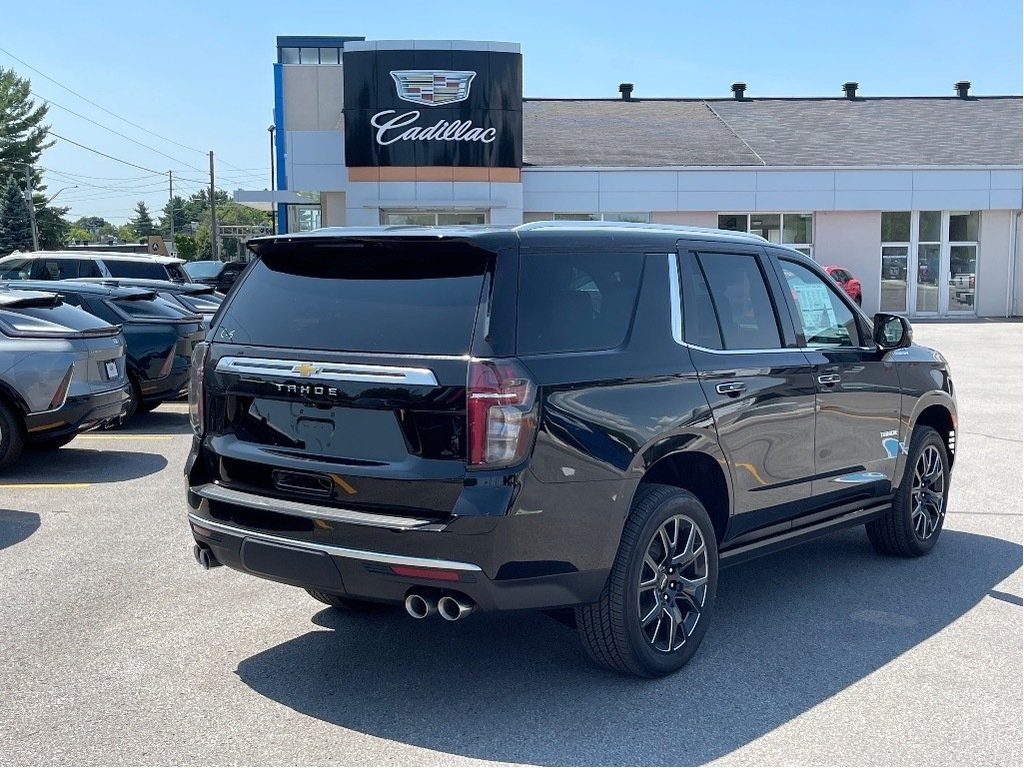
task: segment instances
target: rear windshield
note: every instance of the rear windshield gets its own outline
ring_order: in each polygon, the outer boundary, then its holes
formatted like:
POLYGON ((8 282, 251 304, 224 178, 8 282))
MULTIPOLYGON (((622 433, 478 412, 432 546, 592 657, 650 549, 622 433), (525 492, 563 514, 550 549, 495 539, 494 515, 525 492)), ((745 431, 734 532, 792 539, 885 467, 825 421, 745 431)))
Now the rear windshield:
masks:
POLYGON ((637 254, 614 254, 578 252, 569 254, 524 253, 521 266, 518 314, 517 347, 519 354, 602 350, 617 347, 625 340, 638 294, 644 256, 637 254))
POLYGON ((469 351, 488 255, 474 251, 396 251, 392 248, 354 254, 340 253, 268 255, 252 265, 242 288, 229 299, 220 323, 220 339, 230 335, 234 342, 276 347, 416 354, 462 354, 469 351))
POLYGON ((152 295, 147 298, 124 298, 114 299, 109 302, 130 320, 181 320, 186 313, 185 308, 179 308, 163 299, 152 295))
POLYGON ((162 264, 154 262, 132 261, 127 261, 107 259, 103 262, 113 277, 137 278, 167 280, 168 272, 162 264))
POLYGON ((192 262, 185 265, 184 269, 193 279, 214 278, 218 275, 222 266, 222 262, 217 262, 208 261, 204 262, 192 262))
POLYGON ((108 323, 76 307, 64 303, 49 307, 17 307, 0 309, 0 326, 5 326, 16 332, 27 333, 39 332, 46 333, 56 333, 66 329, 77 332, 111 327, 108 323))

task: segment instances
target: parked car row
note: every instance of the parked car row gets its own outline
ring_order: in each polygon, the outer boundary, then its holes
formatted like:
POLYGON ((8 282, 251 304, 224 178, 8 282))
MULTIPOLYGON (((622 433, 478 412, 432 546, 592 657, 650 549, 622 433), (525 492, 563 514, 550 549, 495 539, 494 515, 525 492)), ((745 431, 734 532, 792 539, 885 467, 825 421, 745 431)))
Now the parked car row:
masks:
POLYGON ((180 261, 143 256, 45 253, 16 254, 0 261, 0 468, 12 463, 26 448, 41 450, 60 448, 82 431, 119 425, 133 416, 186 393, 192 348, 202 339, 223 297, 213 286, 188 282, 180 261), (114 271, 151 276, 111 278, 114 271), (186 281, 165 279, 174 274, 186 281))

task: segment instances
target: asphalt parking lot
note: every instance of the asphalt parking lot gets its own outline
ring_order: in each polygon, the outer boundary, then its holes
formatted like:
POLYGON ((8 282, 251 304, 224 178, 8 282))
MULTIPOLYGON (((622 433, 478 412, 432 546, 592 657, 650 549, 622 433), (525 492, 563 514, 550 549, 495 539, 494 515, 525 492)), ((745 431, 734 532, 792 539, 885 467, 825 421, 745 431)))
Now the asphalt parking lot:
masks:
POLYGON ((1022 759, 1022 329, 1021 323, 917 324, 916 340, 939 348, 952 363, 960 407, 959 447, 945 531, 933 555, 912 562, 878 557, 860 527, 722 572, 713 624, 696 659, 677 676, 653 682, 622 677, 591 666, 572 631, 541 615, 475 616, 463 622, 413 621, 402 612, 341 617, 298 590, 219 569, 205 573, 192 561, 181 474, 191 435, 184 404, 165 405, 124 431, 86 435, 56 453, 29 455, 0 478, 0 764, 456 764, 504 762, 552 765, 827 764, 1021 765, 1022 759))

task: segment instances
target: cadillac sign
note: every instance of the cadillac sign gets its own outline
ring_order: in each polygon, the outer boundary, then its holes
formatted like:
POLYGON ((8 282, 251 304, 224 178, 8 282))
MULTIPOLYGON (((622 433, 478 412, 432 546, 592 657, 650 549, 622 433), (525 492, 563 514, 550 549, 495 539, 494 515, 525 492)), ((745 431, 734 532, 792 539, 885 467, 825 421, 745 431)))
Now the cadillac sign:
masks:
POLYGON ((461 50, 384 50, 380 51, 353 51, 344 54, 345 107, 344 111, 346 162, 348 166, 443 166, 520 167, 522 131, 521 62, 520 54, 461 50))

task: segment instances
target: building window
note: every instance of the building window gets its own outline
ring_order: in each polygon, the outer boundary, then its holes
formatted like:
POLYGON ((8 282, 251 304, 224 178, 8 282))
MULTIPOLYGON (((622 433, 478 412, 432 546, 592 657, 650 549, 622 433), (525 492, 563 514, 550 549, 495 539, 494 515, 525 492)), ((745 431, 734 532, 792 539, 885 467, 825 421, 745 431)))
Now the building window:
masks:
POLYGON ((296 64, 300 63, 300 59, 299 48, 295 47, 284 47, 279 49, 279 62, 283 64, 296 64))
POLYGON ((486 211, 463 211, 381 210, 380 221, 384 225, 427 226, 478 225, 486 223, 486 211))
POLYGON ((339 48, 320 48, 319 50, 320 64, 339 64, 339 48))
POLYGON ((312 231, 321 228, 321 205, 288 204, 287 209, 287 232, 301 232, 312 231))
POLYGON ((760 235, 770 242, 788 246, 809 256, 813 256, 813 213, 751 213, 719 214, 718 219, 718 228, 729 231, 746 232, 760 235))
POLYGON ((910 306, 916 314, 970 313, 975 311, 975 293, 980 225, 980 211, 905 211, 901 212, 881 212, 881 287, 880 310, 890 312, 906 312, 910 306))
POLYGON ((603 221, 637 223, 650 223, 651 217, 651 213, 633 212, 606 212, 604 213, 556 213, 552 214, 553 220, 580 221, 603 221))
POLYGON ((881 278, 880 311, 902 313, 907 311, 907 281, 911 236, 911 212, 881 212, 881 278))

